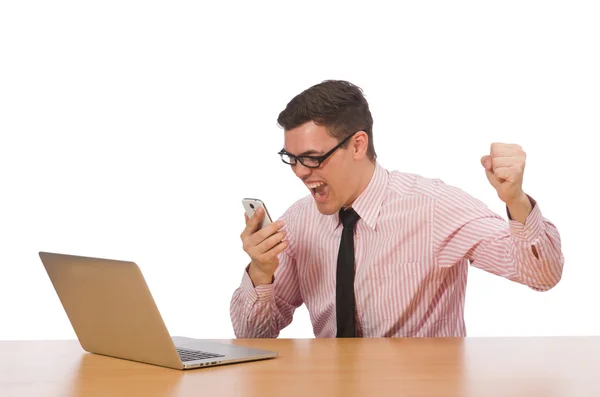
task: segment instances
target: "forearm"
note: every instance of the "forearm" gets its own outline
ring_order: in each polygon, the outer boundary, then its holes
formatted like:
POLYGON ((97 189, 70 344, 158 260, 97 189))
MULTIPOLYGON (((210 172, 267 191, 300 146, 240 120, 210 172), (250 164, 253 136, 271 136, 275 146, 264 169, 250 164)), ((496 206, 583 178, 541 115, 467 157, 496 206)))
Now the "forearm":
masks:
POLYGON ((564 260, 561 248, 561 240, 557 228, 550 222, 544 219, 534 201, 534 208, 524 224, 515 220, 510 220, 510 228, 514 249, 514 260, 518 276, 522 282, 537 290, 547 290, 553 287, 561 280, 564 260))
MULTIPOLYGON (((561 243, 559 234, 555 226, 543 218, 538 207, 534 206, 531 212, 522 223, 515 219, 509 220, 509 233, 503 232, 497 219, 498 232, 477 246, 472 255, 473 265, 517 282, 527 285, 535 290, 544 291, 549 289, 556 285, 561 279, 564 260, 561 250, 561 243)), ((494 220, 489 220, 493 224, 494 220)))
POLYGON ((280 334, 275 320, 277 313, 274 297, 268 298, 257 299, 250 297, 242 290, 237 290, 234 294, 231 303, 230 311, 232 323, 235 335, 239 338, 275 338, 280 334))
POLYGON ((234 293, 231 301, 230 310, 230 314, 235 335, 239 338, 276 338, 282 329, 290 323, 296 306, 287 302, 283 299, 276 297, 275 290, 275 285, 273 282, 255 287, 247 271, 246 270, 240 286, 234 293))
POLYGON ((439 267, 450 267, 467 258, 473 266, 508 279, 527 285, 536 290, 547 290, 553 287, 561 278, 564 259, 562 255, 560 238, 557 228, 542 216, 539 206, 534 200, 527 196, 531 209, 521 200, 515 201, 508 209, 509 224, 499 215, 493 212, 478 200, 455 188, 443 186, 435 203, 433 215, 433 229, 435 261, 439 267))

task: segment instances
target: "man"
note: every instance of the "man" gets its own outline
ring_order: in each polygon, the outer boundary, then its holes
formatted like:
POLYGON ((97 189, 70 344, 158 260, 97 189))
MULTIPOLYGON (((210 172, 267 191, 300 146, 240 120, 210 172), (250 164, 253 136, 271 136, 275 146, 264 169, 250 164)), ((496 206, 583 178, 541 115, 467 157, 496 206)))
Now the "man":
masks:
POLYGON ((377 162, 373 143, 372 116, 361 89, 346 81, 325 81, 306 90, 291 100, 277 118, 285 133, 281 158, 306 185, 311 194, 293 204, 278 221, 261 230, 256 230, 265 213, 259 212, 249 219, 241 236, 244 250, 252 260, 244 272, 240 287, 234 292, 231 303, 231 317, 236 337, 275 337, 291 322, 294 310, 306 303, 316 337, 394 337, 409 336, 438 337, 466 335, 463 314, 468 264, 540 291, 548 290, 557 284, 562 275, 563 259, 559 234, 555 226, 543 217, 537 203, 522 190, 525 154, 518 145, 495 143, 481 162, 489 181, 507 208, 508 222, 466 193, 439 180, 385 169, 377 162))

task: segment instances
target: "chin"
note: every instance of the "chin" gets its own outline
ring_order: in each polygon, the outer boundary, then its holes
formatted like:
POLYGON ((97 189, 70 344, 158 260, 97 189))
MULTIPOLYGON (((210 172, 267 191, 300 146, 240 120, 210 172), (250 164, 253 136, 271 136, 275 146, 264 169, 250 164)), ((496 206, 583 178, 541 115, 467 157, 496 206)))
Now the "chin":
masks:
POLYGON ((317 208, 322 214, 327 215, 332 215, 338 212, 340 208, 330 203, 316 203, 317 208))

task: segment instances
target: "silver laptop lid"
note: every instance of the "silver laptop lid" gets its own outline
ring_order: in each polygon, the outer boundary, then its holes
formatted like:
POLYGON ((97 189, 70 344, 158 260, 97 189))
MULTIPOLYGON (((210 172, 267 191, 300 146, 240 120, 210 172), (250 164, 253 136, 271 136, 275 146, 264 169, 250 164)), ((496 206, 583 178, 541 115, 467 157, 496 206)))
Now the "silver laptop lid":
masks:
POLYGON ((83 349, 89 352, 136 361, 179 369, 183 366, 173 342, 138 266, 133 262, 42 252, 39 255, 83 349))

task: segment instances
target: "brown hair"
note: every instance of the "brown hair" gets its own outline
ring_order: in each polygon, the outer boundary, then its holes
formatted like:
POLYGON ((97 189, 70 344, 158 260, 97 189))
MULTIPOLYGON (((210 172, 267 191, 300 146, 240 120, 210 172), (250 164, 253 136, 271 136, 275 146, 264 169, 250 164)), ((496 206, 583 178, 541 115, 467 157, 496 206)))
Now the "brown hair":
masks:
POLYGON ((277 120, 278 124, 286 130, 295 128, 312 120, 315 124, 327 127, 328 134, 340 141, 349 135, 357 131, 364 131, 368 137, 367 157, 373 162, 377 157, 374 149, 372 128, 373 121, 369 106, 363 94, 362 89, 351 83, 339 80, 326 80, 307 89, 293 98, 279 115, 277 120))

